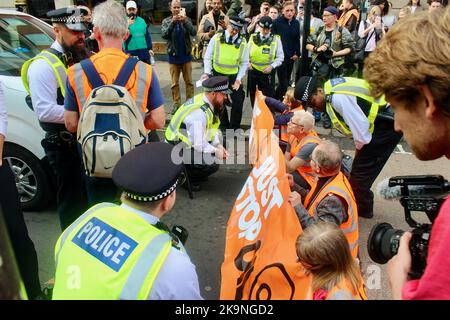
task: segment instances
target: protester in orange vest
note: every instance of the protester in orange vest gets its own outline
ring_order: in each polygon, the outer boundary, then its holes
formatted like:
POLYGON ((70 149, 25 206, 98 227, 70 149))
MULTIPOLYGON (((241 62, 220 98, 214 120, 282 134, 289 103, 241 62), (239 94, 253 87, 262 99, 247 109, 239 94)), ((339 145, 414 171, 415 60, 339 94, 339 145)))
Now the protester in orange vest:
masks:
MULTIPOLYGON (((66 128, 71 132, 77 132, 79 117, 85 102, 95 86, 88 79, 82 64, 87 62, 91 74, 97 72, 104 84, 112 84, 119 78, 119 74, 128 58, 126 54, 122 52, 122 43, 128 36, 128 20, 124 7, 113 1, 106 1, 95 7, 93 11, 94 36, 98 42, 100 51, 92 57, 74 65, 68 69, 68 75, 64 105, 65 109, 64 115, 66 128)), ((146 129, 155 130, 163 127, 165 123, 164 98, 156 74, 150 65, 139 61, 134 67, 124 86, 128 91, 141 111, 143 121, 146 129)), ((111 178, 100 178, 86 177, 86 184, 88 192, 89 205, 101 202, 111 202, 117 199, 118 191, 111 178)))
POLYGON ((363 279, 357 262, 352 256, 345 237, 342 231, 335 224, 328 222, 320 222, 309 227, 297 238, 296 245, 296 250, 299 262, 306 271, 312 273, 312 281, 308 296, 309 299, 318 300, 367 300, 363 279))
POLYGON ((359 21, 360 14, 357 8, 354 4, 354 0, 343 0, 342 5, 343 3, 344 10, 340 17, 338 21, 339 26, 344 27, 348 29, 350 33, 353 33, 356 29, 357 24, 359 21))
POLYGON ((342 153, 339 147, 336 143, 329 141, 322 141, 313 151, 311 157, 311 167, 313 171, 317 176, 317 179, 309 192, 297 185, 292 184, 294 179, 290 178, 292 186, 294 191, 290 195, 289 200, 294 207, 299 218, 302 228, 305 229, 315 223, 322 221, 332 222, 338 225, 344 233, 348 241, 352 255, 355 259, 358 255, 358 240, 359 236, 357 207, 352 189, 345 175, 340 171, 342 160, 342 153))
POLYGON ((313 151, 321 141, 320 138, 314 129, 315 120, 312 114, 303 110, 294 113, 294 115, 288 123, 287 132, 289 135, 288 145, 285 154, 287 172, 293 173, 294 181, 303 188, 310 189, 315 180, 315 175, 312 170, 310 165, 311 155, 313 151))

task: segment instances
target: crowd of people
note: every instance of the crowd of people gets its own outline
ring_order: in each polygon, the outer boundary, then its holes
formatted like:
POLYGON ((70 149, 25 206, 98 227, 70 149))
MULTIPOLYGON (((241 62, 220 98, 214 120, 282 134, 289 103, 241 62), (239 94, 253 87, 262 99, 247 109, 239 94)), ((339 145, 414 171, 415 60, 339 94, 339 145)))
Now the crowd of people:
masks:
MULTIPOLYGON (((327 5, 322 10, 313 3, 306 45, 307 58, 301 54, 305 0, 261 2, 257 15, 251 16, 253 7, 244 1, 233 1, 227 11, 221 0, 207 0, 200 15, 197 31, 178 0, 170 1, 171 16, 163 20, 161 31, 166 43, 172 85, 173 115, 165 129, 164 142, 156 142, 155 131, 165 127, 164 97, 151 61, 154 54, 146 22, 138 16, 137 2, 128 1, 125 7, 111 0, 97 5, 92 12, 86 7, 71 7, 54 10, 47 14, 54 29, 56 40, 50 47, 23 65, 22 78, 45 136, 42 145, 56 178, 57 204, 62 233, 56 245, 55 299, 201 299, 197 273, 184 248, 182 237, 159 220, 174 207, 177 187, 184 186, 191 192, 200 190, 202 182, 220 168, 214 160, 230 157, 220 132, 240 130, 245 97, 243 78, 247 76, 247 90, 253 107, 257 87, 273 115, 285 153, 285 165, 292 192, 289 197, 304 231, 294 243, 301 267, 313 275, 310 299, 367 299, 358 263, 359 239, 358 219, 374 217, 372 185, 403 135, 419 159, 428 160, 449 154, 450 129, 448 120, 450 11, 438 0, 429 1, 429 13, 424 12, 419 0, 413 0, 395 16, 388 0, 374 0, 366 12, 365 1, 343 0, 339 8, 327 5), (314 126, 323 119, 324 128, 333 127, 354 141, 356 152, 350 174, 343 172, 343 154, 337 144, 320 138, 314 126), (202 46, 203 73, 200 79, 204 92, 195 95, 192 74, 192 39, 197 36, 202 46), (81 282, 71 288, 69 268, 77 266, 83 275, 81 282), (186 103, 181 100, 179 80, 181 72, 186 84, 186 103), (173 153, 178 146, 185 165, 173 163, 173 153), (424 38, 440 50, 426 50, 424 38), (429 133, 418 139, 415 133, 420 128, 429 133), (300 70, 302 58, 308 62, 309 70, 300 70)), ((407 281, 411 262, 407 244, 410 236, 407 232, 402 238, 398 254, 390 264, 389 274, 394 298, 448 298, 449 274, 438 259, 448 260, 443 240, 450 237, 446 215, 439 215, 431 240, 427 268, 422 280, 407 281)), ((29 297, 34 299, 44 297, 38 288, 37 259, 13 187, 0 194, 3 211, 9 212, 8 226, 29 297)), ((1 162, 2 146, 6 132, 4 104, 0 85, 0 180, 3 184, 13 186, 10 170, 1 162)))

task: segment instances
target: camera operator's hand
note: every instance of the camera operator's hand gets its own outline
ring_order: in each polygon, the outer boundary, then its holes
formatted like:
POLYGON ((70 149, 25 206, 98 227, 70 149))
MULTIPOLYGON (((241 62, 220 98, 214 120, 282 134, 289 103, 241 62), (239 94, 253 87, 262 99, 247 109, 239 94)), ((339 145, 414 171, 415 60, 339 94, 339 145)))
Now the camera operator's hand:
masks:
POLYGON ((326 44, 324 44, 318 48, 317 49, 316 51, 319 52, 324 52, 328 50, 328 45, 326 44))
POLYGON ((408 274, 411 268, 411 255, 409 249, 409 243, 411 239, 412 235, 410 232, 405 232, 402 236, 400 240, 399 248, 397 254, 388 262, 387 267, 388 277, 392 292, 393 300, 401 300, 402 296, 402 289, 407 281, 408 279, 408 274))

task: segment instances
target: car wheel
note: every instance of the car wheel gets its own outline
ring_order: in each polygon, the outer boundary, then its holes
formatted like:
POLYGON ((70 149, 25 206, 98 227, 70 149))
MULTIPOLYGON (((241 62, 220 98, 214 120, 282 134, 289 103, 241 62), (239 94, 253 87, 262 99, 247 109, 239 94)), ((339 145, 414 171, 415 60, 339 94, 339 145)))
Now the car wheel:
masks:
POLYGON ((3 156, 4 160, 9 164, 15 177, 16 187, 17 187, 21 204, 23 210, 26 211, 39 209, 45 207, 48 203, 50 199, 50 185, 48 177, 39 159, 30 152, 20 146, 7 144, 4 149, 3 156))

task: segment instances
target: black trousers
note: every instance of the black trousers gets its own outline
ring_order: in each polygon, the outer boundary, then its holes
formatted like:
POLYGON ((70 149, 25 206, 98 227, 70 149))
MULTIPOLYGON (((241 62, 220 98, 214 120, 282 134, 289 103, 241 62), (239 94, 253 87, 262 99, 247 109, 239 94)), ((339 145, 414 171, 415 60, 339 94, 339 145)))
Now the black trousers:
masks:
POLYGON ((229 120, 228 116, 228 112, 226 107, 224 107, 220 120, 221 121, 220 128, 223 129, 239 129, 241 124, 242 116, 243 105, 245 97, 242 83, 238 90, 233 90, 232 86, 236 80, 237 74, 231 75, 225 75, 217 72, 213 69, 213 73, 216 77, 216 75, 227 76, 229 83, 229 89, 233 91, 230 95, 231 101, 231 115, 229 120))
POLYGON ((374 125, 374 131, 372 135, 372 139, 370 143, 362 147, 355 155, 349 180, 353 190, 356 199, 358 210, 358 214, 362 216, 369 217, 373 216, 373 193, 370 189, 373 183, 381 171, 403 135, 394 131, 394 122, 392 121, 377 119, 374 125))
MULTIPOLYGON (((196 151, 192 148, 184 148, 180 151, 188 154, 190 158, 189 161, 184 162, 189 179, 192 184, 197 184, 208 179, 206 178, 219 170, 219 164, 215 163, 207 163, 203 160, 206 158, 205 154, 196 151)), ((214 157, 211 155, 206 155, 210 158, 214 157)), ((186 159, 186 157, 183 158, 186 159)))
POLYGON ((271 85, 272 81, 272 77, 274 77, 274 72, 268 74, 264 74, 263 72, 253 69, 248 72, 248 87, 247 89, 250 94, 251 106, 254 107, 256 88, 260 89, 264 95, 270 97, 275 97, 275 92, 274 87, 271 85))
POLYGON ((37 254, 33 243, 29 236, 27 228, 21 208, 19 197, 15 183, 15 178, 8 163, 4 162, 0 167, 0 183, 1 187, 0 198, 0 205, 3 213, 6 226, 17 262, 20 273, 29 299, 33 299, 41 294, 37 254))
POLYGON ((282 99, 286 92, 289 85, 289 83, 291 75, 293 69, 294 61, 290 59, 285 57, 285 59, 282 64, 277 69, 277 73, 279 84, 276 90, 275 94, 275 98, 278 100, 282 100, 282 99))
POLYGON ((59 216, 62 230, 64 230, 78 218, 78 217, 87 210, 86 192, 84 180, 84 174, 83 165, 77 149, 77 144, 75 140, 71 140, 70 142, 64 141, 55 137, 54 133, 47 133, 45 138, 42 143, 51 168, 56 177, 57 197, 57 209, 59 216))

